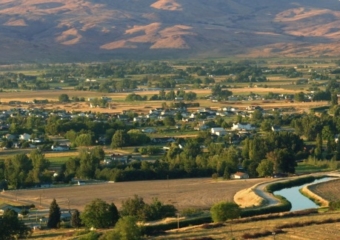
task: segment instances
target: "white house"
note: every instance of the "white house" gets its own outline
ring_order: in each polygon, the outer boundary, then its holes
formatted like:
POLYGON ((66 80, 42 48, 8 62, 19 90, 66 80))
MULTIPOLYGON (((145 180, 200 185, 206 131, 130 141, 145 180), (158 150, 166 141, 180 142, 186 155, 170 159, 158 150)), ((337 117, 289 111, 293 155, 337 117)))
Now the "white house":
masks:
POLYGON ((31 135, 26 133, 22 134, 19 136, 19 138, 20 140, 29 141, 31 137, 31 135))
POLYGON ((214 135, 221 136, 225 136, 227 133, 225 129, 220 127, 216 127, 218 128, 211 128, 211 134, 214 135))
POLYGON ((248 123, 247 124, 245 123, 233 123, 233 127, 232 125, 231 130, 244 130, 249 131, 257 129, 252 125, 248 123))
POLYGON ((237 172, 231 175, 231 179, 249 179, 249 175, 246 173, 241 172, 237 172))

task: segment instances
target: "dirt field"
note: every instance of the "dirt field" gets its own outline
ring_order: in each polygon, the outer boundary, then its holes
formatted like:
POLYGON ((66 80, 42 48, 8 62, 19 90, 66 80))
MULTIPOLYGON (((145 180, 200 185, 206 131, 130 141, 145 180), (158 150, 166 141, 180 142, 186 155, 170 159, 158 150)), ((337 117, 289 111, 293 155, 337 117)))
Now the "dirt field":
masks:
POLYGON ((254 179, 226 181, 216 181, 209 178, 201 178, 197 179, 164 180, 152 181, 125 182, 119 183, 107 183, 92 185, 87 185, 67 187, 61 188, 8 191, 0 194, 0 198, 18 199, 19 202, 28 203, 33 203, 40 208, 40 195, 41 197, 41 208, 48 208, 53 198, 57 200, 58 204, 63 208, 67 208, 69 199, 70 208, 75 208, 81 210, 92 200, 96 198, 100 198, 108 202, 113 202, 120 208, 122 200, 133 197, 136 194, 141 197, 147 202, 149 202, 156 197, 164 203, 173 204, 179 209, 193 207, 203 209, 209 209, 214 203, 225 200, 232 201, 235 193, 242 189, 248 188, 260 182, 268 181, 268 179, 254 179))
POLYGON ((340 186, 339 188, 340 183, 340 179, 337 180, 329 181, 313 185, 309 186, 308 189, 317 195, 328 201, 340 201, 340 186))

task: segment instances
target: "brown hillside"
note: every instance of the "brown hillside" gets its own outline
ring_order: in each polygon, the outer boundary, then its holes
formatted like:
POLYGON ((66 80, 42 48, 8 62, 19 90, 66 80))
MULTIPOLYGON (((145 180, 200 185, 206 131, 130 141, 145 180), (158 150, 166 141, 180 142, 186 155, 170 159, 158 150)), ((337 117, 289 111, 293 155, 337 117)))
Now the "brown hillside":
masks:
POLYGON ((115 58, 151 58, 184 57, 220 57, 233 55, 250 56, 306 56, 339 55, 340 19, 340 2, 336 0, 297 0, 293 1, 243 0, 134 0, 124 1, 90 0, 0 0, 0 63, 15 62, 28 62, 81 61, 104 60, 115 58))

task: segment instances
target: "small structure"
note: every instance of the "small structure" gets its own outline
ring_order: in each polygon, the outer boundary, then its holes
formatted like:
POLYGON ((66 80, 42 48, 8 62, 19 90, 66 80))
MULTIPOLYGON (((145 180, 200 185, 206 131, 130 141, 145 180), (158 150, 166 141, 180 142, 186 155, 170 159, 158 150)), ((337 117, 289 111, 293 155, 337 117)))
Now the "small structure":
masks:
POLYGON ((233 123, 233 127, 232 125, 231 130, 242 130, 251 131, 257 129, 254 126, 248 123, 233 123))
POLYGON ((231 179, 249 179, 249 175, 247 173, 241 172, 237 172, 231 175, 231 179))
POLYGON ((70 147, 66 145, 61 145, 57 146, 51 146, 51 150, 56 151, 66 151, 70 150, 70 147))
POLYGON ((211 128, 211 133, 212 135, 221 136, 225 136, 227 133, 225 129, 220 127, 218 128, 211 128))
POLYGON ((157 131, 153 128, 146 128, 141 130, 143 131, 141 132, 146 133, 154 133, 157 131))
POLYGON ((1 204, 0 207, 0 215, 3 215, 6 210, 12 210, 16 212, 18 214, 20 214, 22 210, 23 209, 7 204, 1 204))
POLYGON ((272 126, 271 130, 274 132, 278 132, 281 131, 281 127, 276 125, 272 126))

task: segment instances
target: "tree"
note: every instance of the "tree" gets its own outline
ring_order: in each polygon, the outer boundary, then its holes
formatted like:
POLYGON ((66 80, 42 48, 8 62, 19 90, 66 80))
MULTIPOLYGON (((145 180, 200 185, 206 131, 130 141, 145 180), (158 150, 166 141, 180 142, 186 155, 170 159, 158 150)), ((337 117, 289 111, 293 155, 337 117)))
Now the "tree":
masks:
POLYGON ((110 214, 112 218, 112 222, 114 226, 115 225, 119 219, 119 213, 117 208, 114 203, 111 203, 109 209, 110 214))
POLYGON ((3 240, 7 240, 27 238, 31 233, 31 229, 18 219, 18 214, 14 211, 10 209, 6 209, 8 210, 5 210, 2 216, 0 216, 0 239, 3 240))
POLYGON ((140 227, 137 225, 137 221, 135 217, 131 216, 125 216, 118 221, 113 231, 111 231, 107 233, 100 238, 100 240, 140 240, 142 235, 140 227))
POLYGON ((58 100, 59 98, 59 102, 64 102, 62 103, 69 102, 70 101, 69 96, 66 94, 63 94, 59 95, 59 96, 58 100))
POLYGON ((217 84, 213 86, 211 91, 212 95, 212 96, 217 97, 220 99, 225 100, 229 99, 227 98, 231 96, 232 96, 232 92, 228 90, 223 90, 221 86, 217 84))
POLYGON ((37 172, 41 172, 48 168, 50 164, 49 160, 45 158, 45 155, 39 150, 33 150, 32 152, 31 150, 29 157, 32 161, 33 169, 39 171, 37 172))
POLYGON ((214 222, 223 222, 229 219, 232 219, 239 218, 241 213, 240 209, 238 205, 232 202, 221 202, 216 204, 215 204, 211 207, 210 212, 211 212, 211 216, 214 222))
POLYGON ((129 140, 129 145, 132 146, 137 146, 147 144, 149 141, 150 143, 150 138, 145 134, 140 131, 141 130, 135 129, 131 129, 131 130, 127 132, 129 140))
POLYGON ((168 116, 164 118, 163 121, 164 125, 167 126, 175 126, 176 123, 174 117, 170 116, 168 116))
POLYGON ((83 134, 78 135, 75 140, 75 144, 78 146, 91 146, 92 144, 92 138, 91 134, 87 133, 83 133, 83 134))
POLYGON ((25 186, 28 174, 31 169, 32 171, 32 161, 28 158, 26 154, 17 154, 10 158, 5 160, 5 176, 7 180, 9 185, 15 189, 25 186))
POLYGON ((276 173, 295 173, 295 167, 296 165, 295 158, 291 150, 285 148, 283 149, 277 149, 271 152, 268 152, 266 156, 267 158, 268 159, 272 161, 274 165, 274 169, 276 173))
POLYGON ((84 211, 81 215, 81 219, 83 224, 88 228, 108 228, 114 226, 116 222, 115 221, 119 218, 118 213, 119 212, 114 209, 115 208, 114 204, 109 204, 104 201, 100 199, 95 199, 87 205, 85 207, 84 211))
POLYGON ((274 165, 272 161, 267 159, 263 160, 262 160, 256 169, 256 170, 260 177, 264 177, 271 176, 273 173, 274 165))
POLYGON ((272 128, 270 121, 268 120, 264 120, 263 122, 262 120, 261 126, 261 130, 264 131, 268 132, 271 131, 271 126, 272 128))
POLYGON ((81 225, 80 212, 77 210, 76 210, 72 213, 71 220, 71 226, 74 228, 79 228, 81 225))
POLYGON ((122 206, 121 211, 122 216, 134 216, 139 220, 145 220, 146 218, 144 209, 145 209, 147 205, 142 198, 137 195, 135 195, 134 198, 130 198, 122 202, 122 206))
POLYGON ((338 97, 336 92, 333 92, 331 95, 331 105, 334 106, 338 105, 338 97))
POLYGON ((305 97, 303 92, 299 92, 301 93, 296 93, 294 96, 294 100, 297 102, 303 102, 305 97))
POLYGON ((50 228, 58 228, 59 226, 60 221, 61 213, 60 209, 55 199, 54 198, 50 206, 49 215, 47 225, 50 228))
POLYGON ((117 130, 113 136, 112 139, 111 147, 114 148, 120 148, 126 146, 128 143, 128 135, 125 131, 121 130, 117 130))
POLYGON ((263 118, 263 114, 261 110, 257 109, 252 113, 252 119, 255 121, 261 121, 263 118))

